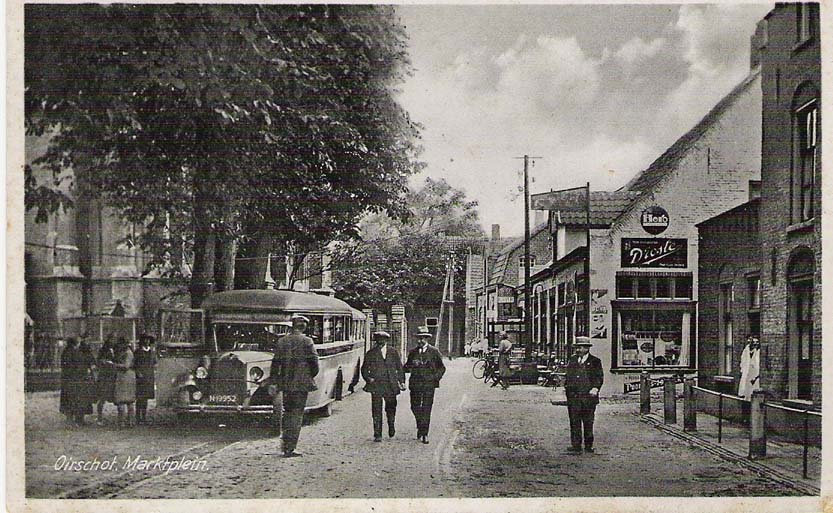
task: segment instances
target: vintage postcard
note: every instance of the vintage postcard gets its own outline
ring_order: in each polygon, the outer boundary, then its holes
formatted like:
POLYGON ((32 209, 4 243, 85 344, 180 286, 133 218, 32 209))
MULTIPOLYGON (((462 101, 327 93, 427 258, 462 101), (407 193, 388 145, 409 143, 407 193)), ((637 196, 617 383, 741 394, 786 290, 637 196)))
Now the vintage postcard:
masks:
POLYGON ((7 506, 10 511, 296 510, 301 511, 830 511, 823 443, 823 343, 830 324, 823 314, 823 246, 822 129, 831 112, 822 102, 822 54, 828 53, 828 3, 532 3, 526 4, 20 3, 8 5, 7 268, 7 506))

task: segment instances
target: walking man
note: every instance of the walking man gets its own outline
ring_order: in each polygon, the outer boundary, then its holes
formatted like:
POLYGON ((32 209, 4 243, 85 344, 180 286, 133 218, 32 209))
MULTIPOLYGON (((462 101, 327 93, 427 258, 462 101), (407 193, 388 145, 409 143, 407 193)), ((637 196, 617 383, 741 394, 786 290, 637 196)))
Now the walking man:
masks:
POLYGON ((410 351, 403 371, 411 374, 409 382, 411 408, 416 420, 417 430, 417 437, 423 444, 427 444, 431 412, 433 404, 435 389, 439 387, 439 383, 446 370, 442 360, 442 356, 438 349, 427 343, 432 337, 427 327, 420 326, 417 331, 418 346, 410 351))
POLYGON ((304 410, 309 392, 317 389, 314 380, 319 371, 317 355, 312 339, 304 334, 309 324, 309 318, 296 314, 292 316, 292 332, 279 340, 271 365, 270 376, 272 383, 270 387, 276 416, 280 415, 280 426, 277 430, 282 431, 282 448, 284 457, 294 457, 302 455, 295 452, 303 420, 304 410))
POLYGON ((392 347, 387 347, 391 336, 385 331, 374 332, 375 347, 368 351, 361 368, 361 374, 366 383, 364 390, 371 394, 371 402, 374 437, 374 442, 382 442, 382 410, 384 401, 384 410, 387 420, 389 437, 395 437, 395 419, 397 404, 397 396, 405 387, 405 375, 399 353, 392 347))
POLYGON ((571 446, 569 452, 580 453, 582 449, 582 434, 584 441, 584 452, 593 453, 593 425, 596 406, 599 402, 598 395, 603 383, 603 373, 600 359, 588 353, 592 344, 589 337, 579 335, 574 343, 575 353, 569 360, 566 368, 565 387, 571 435, 571 446))

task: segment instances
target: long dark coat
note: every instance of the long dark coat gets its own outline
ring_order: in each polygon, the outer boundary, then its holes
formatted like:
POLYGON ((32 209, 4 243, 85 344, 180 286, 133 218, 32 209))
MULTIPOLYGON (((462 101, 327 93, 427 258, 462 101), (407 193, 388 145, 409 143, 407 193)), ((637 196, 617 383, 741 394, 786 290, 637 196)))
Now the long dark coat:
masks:
POLYGON ((425 352, 420 352, 420 347, 417 347, 410 351, 404 367, 405 372, 410 372, 409 390, 421 390, 438 388, 440 381, 444 374, 446 369, 442 361, 442 356, 437 348, 429 344, 426 347, 425 352))
POLYGON ((134 367, 136 375, 136 399, 151 399, 155 398, 155 367, 157 363, 156 351, 152 348, 147 351, 140 348, 135 352, 134 359, 134 367))
POLYGON ((511 342, 505 339, 500 342, 498 349, 499 350, 498 359, 499 373, 501 377, 511 377, 513 373, 510 367, 511 352, 512 346, 511 342))
POLYGON ((302 334, 289 334, 279 340, 271 365, 270 374, 270 380, 279 391, 312 391, 317 389, 314 380, 319 371, 318 357, 312 339, 302 334))
POLYGON ((405 375, 399 354, 393 347, 386 347, 386 358, 382 357, 381 348, 377 346, 368 351, 361 368, 361 374, 366 383, 364 390, 370 393, 383 395, 388 397, 398 395, 400 391, 399 383, 405 384, 405 375))
POLYGON ((604 376, 600 359, 589 353, 586 360, 583 364, 578 363, 578 358, 575 354, 569 359, 565 371, 565 390, 568 403, 572 401, 582 401, 592 405, 598 404, 598 396, 590 396, 589 391, 593 388, 601 389, 604 381, 604 376))
POLYGON ((94 391, 94 385, 92 368, 95 363, 89 351, 84 351, 79 347, 65 349, 61 356, 61 395, 59 408, 62 413, 70 415, 85 414, 91 414, 94 391))

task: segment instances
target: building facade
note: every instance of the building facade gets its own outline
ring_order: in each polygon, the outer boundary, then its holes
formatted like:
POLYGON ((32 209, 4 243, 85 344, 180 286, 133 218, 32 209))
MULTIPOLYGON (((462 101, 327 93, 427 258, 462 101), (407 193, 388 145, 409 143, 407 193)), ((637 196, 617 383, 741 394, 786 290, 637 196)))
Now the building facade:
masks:
POLYGON ((697 225, 698 226, 700 255, 698 267, 698 382, 700 386, 735 394, 741 375, 741 356, 747 336, 761 338, 761 286, 762 266, 759 221, 760 199, 755 199, 697 225))
POLYGON ((762 150, 760 223, 762 250, 761 295, 762 385, 773 397, 794 399, 821 407, 821 256, 821 77, 819 4, 779 4, 761 21, 761 30, 765 35, 759 43, 763 92, 763 143, 762 150))

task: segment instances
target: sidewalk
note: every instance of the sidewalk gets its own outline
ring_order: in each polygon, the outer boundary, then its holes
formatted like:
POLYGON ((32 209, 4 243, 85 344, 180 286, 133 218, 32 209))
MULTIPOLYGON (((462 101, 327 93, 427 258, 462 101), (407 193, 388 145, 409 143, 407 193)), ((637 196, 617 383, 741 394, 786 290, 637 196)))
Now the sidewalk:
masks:
POLYGON ((820 494, 821 448, 812 446, 808 447, 808 479, 803 478, 803 445, 768 436, 766 457, 753 460, 748 459, 749 443, 748 427, 724 420, 721 429, 717 417, 700 412, 697 413, 697 431, 687 433, 683 429, 683 421, 682 400, 677 403, 677 420, 675 424, 665 425, 662 400, 657 401, 652 397, 652 411, 650 415, 642 416, 642 420, 674 436, 688 441, 724 458, 732 460, 754 471, 765 474, 806 493, 815 495, 820 494))

